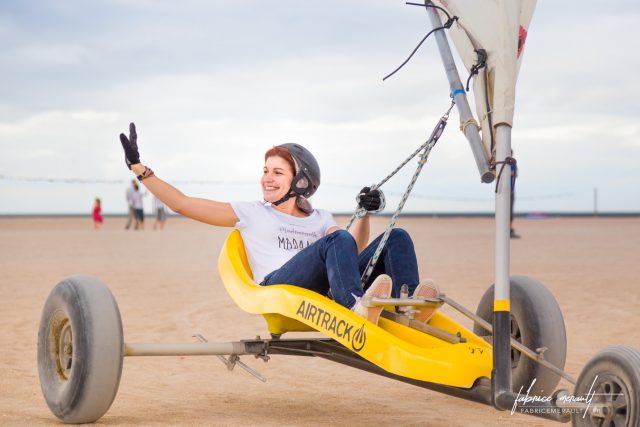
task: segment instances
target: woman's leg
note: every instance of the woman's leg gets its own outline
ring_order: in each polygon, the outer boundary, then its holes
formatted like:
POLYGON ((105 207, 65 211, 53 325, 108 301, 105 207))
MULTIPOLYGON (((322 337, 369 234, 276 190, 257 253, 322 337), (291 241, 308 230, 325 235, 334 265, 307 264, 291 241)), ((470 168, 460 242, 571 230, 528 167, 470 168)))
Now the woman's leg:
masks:
MULTIPOLYGON (((409 295, 413 295, 415 289, 419 282, 419 277, 417 259, 414 246, 411 237, 405 230, 398 228, 394 228, 391 232, 373 272, 368 281, 365 287, 369 285, 377 276, 383 273, 388 274, 391 278, 393 282, 393 289, 392 296, 396 298, 400 297, 400 289, 403 284, 407 284, 409 289, 409 295)), ((360 274, 363 274, 368 263, 377 248, 382 236, 382 234, 375 239, 359 254, 358 258, 360 274)))
POLYGON ((297 254, 280 268, 267 275, 262 283, 263 285, 284 284, 290 284, 301 287, 326 295, 330 288, 335 301, 348 308, 353 307, 356 302, 356 298, 362 297, 364 293, 360 283, 360 276, 358 272, 358 263, 357 246, 352 236, 346 230, 339 230, 320 239, 297 254))

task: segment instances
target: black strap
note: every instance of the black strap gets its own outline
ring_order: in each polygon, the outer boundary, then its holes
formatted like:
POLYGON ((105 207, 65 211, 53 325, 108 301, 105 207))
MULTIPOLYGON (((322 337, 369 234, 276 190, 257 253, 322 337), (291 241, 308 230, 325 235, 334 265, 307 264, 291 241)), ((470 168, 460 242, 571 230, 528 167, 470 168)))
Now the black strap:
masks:
POLYGON ((278 206, 283 203, 287 201, 292 197, 296 195, 295 194, 293 191, 291 191, 277 201, 272 203, 271 204, 275 206, 278 206))
POLYGON ((466 91, 469 92, 469 85, 471 80, 473 76, 478 74, 479 70, 486 67, 487 54, 485 49, 477 49, 473 51, 475 51, 477 55, 478 59, 476 63, 471 67, 469 76, 466 83, 466 91))
MULTIPOLYGON (((500 182, 501 176, 506 165, 512 165, 512 171, 515 171, 517 167, 517 160, 513 157, 509 156, 503 161, 495 162, 493 166, 502 165, 498 174, 496 181, 495 193, 498 193, 499 184, 500 182)), ((511 191, 514 191, 515 187, 515 180, 516 176, 512 173, 510 184, 511 184, 511 191)))
POLYGON ((427 8, 434 8, 438 9, 442 11, 447 15, 448 19, 443 25, 442 27, 438 27, 433 29, 425 36, 423 38, 414 49, 405 61, 392 72, 383 78, 383 81, 392 76, 396 73, 406 64, 407 64, 424 42, 430 35, 436 31, 445 29, 449 29, 458 18, 457 16, 450 16, 446 10, 440 7, 430 4, 423 3, 423 4, 407 2, 407 5, 417 6, 421 6, 427 8))

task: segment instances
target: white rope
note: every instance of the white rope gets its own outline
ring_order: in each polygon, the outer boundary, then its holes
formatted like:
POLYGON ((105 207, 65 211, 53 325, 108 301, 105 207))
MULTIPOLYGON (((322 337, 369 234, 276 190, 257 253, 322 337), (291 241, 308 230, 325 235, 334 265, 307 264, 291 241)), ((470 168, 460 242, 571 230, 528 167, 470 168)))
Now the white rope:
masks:
POLYGON ((460 129, 463 133, 468 125, 473 125, 479 132, 481 129, 474 117, 471 117, 466 120, 461 122, 460 127, 460 129))
MULTIPOLYGON (((362 286, 365 285, 372 273, 389 236, 391 231, 395 226, 397 220, 423 167, 425 164, 432 149, 442 134, 446 126, 449 115, 456 102, 452 101, 451 106, 439 120, 427 141, 423 144, 415 151, 392 172, 379 183, 371 187, 371 190, 377 189, 392 177, 414 157, 421 152, 417 168, 398 206, 391 219, 390 223, 382 237, 362 276, 361 281, 362 286)), ((363 208, 356 208, 356 212, 352 216, 346 228, 348 230, 352 225, 356 218, 362 215, 363 208)))

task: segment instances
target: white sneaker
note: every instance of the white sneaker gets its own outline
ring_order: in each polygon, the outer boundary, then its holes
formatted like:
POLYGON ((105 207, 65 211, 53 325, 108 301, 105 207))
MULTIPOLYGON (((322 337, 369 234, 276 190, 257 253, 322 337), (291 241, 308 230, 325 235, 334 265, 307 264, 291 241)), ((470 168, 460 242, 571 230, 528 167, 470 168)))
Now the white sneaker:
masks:
MULTIPOLYGON (((439 297, 440 293, 439 289, 435 283, 431 280, 426 280, 417 286, 413 294, 413 298, 419 299, 426 298, 435 298, 439 297)), ((433 315, 436 312, 437 308, 433 307, 415 307, 419 312, 413 317, 417 320, 424 323, 428 321, 433 315)))
POLYGON ((381 274, 375 279, 362 298, 358 298, 351 310, 357 314, 368 319, 372 323, 377 324, 383 308, 382 306, 373 307, 369 307, 369 302, 373 297, 388 298, 390 297, 392 289, 392 280, 387 274, 381 274))

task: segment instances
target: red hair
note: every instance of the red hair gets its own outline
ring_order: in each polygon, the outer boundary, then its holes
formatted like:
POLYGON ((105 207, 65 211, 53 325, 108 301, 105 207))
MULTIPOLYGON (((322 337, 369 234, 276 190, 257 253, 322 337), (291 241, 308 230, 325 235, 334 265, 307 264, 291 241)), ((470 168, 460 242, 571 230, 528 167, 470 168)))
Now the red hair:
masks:
POLYGON ((295 162, 293 158, 290 153, 286 149, 276 146, 274 146, 265 153, 265 163, 268 158, 276 156, 281 158, 285 160, 289 165, 294 175, 296 174, 295 162))

